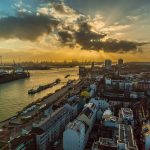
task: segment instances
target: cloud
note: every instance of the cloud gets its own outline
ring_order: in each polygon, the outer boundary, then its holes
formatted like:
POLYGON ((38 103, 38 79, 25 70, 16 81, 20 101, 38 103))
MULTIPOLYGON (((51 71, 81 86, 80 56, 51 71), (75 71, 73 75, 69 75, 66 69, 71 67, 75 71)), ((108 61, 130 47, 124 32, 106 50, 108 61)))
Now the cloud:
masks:
POLYGON ((0 37, 1 39, 18 38, 22 40, 29 40, 33 41, 37 39, 39 37, 45 34, 49 34, 52 30, 54 28, 58 25, 59 22, 55 19, 51 17, 49 17, 42 15, 35 15, 23 13, 25 14, 21 16, 11 16, 3 18, 0 19, 0 37))
POLYGON ((73 31, 75 32, 70 33, 67 31, 60 32, 59 34, 62 44, 70 46, 74 45, 74 46, 78 45, 82 48, 80 49, 89 50, 93 50, 98 51, 102 50, 105 52, 120 53, 131 52, 129 51, 137 52, 141 52, 141 48, 140 50, 139 47, 148 44, 146 43, 140 43, 132 41, 121 40, 111 39, 105 39, 107 36, 108 35, 104 33, 100 33, 92 31, 92 27, 87 23, 81 23, 78 31, 73 31))
POLYGON ((61 42, 65 44, 71 42, 73 40, 73 36, 71 35, 72 34, 67 31, 61 31, 59 32, 58 33, 58 34, 60 38, 61 42))
POLYGON ((135 52, 141 52, 141 48, 140 50, 139 47, 147 44, 148 43, 140 43, 131 41, 119 40, 121 41, 114 39, 109 39, 105 41, 102 43, 102 49, 106 52, 114 52, 123 53, 132 51, 135 52))
POLYGON ((25 40, 36 41, 40 37, 44 37, 44 43, 48 44, 57 43, 59 47, 58 41, 62 46, 76 47, 80 47, 81 49, 88 50, 100 51, 118 53, 129 52, 131 51, 138 52, 140 47, 146 44, 142 42, 140 43, 132 41, 121 40, 110 38, 109 34, 117 32, 122 33, 121 31, 129 28, 131 26, 127 24, 123 25, 119 24, 119 23, 107 26, 103 19, 105 19, 101 15, 97 15, 94 17, 84 15, 80 13, 72 8, 68 6, 63 2, 61 3, 48 3, 40 5, 36 8, 34 13, 26 11, 22 3, 15 5, 20 8, 16 16, 12 16, 4 17, 0 19, 0 39, 6 39, 17 38, 21 40, 25 40), (49 37, 56 37, 52 43, 49 37), (48 38, 46 40, 45 34, 48 38))
POLYGON ((94 32, 91 30, 91 26, 89 24, 85 23, 81 23, 80 26, 79 31, 78 31, 74 33, 75 35, 76 43, 80 45, 83 48, 81 49, 93 50, 91 49, 96 50, 97 50, 98 46, 99 47, 98 45, 100 44, 100 40, 104 38, 106 35, 107 34, 94 32))
POLYGON ((37 13, 47 15, 54 16, 52 17, 59 19, 57 20, 61 20, 61 22, 69 24, 72 23, 82 16, 82 15, 70 7, 65 4, 64 2, 60 3, 56 3, 52 2, 54 3, 49 3, 41 5, 38 9, 37 7, 37 13))

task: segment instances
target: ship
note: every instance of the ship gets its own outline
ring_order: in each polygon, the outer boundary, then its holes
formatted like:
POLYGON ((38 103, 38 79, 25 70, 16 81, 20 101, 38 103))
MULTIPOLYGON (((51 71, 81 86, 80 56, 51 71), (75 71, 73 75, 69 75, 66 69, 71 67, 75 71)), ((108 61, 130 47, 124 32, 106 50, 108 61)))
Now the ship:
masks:
POLYGON ((71 75, 69 74, 68 74, 64 77, 67 78, 71 75))
POLYGON ((32 89, 28 90, 28 94, 32 95, 47 89, 50 88, 51 88, 56 85, 60 83, 61 80, 59 79, 57 79, 53 82, 45 85, 41 85, 34 89, 32 89))
POLYGON ((0 71, 0 84, 12 81, 21 79, 28 78, 30 77, 30 73, 29 72, 24 70, 23 67, 22 67, 18 65, 14 65, 13 68, 13 70, 9 71, 7 71, 1 68, 0 71))

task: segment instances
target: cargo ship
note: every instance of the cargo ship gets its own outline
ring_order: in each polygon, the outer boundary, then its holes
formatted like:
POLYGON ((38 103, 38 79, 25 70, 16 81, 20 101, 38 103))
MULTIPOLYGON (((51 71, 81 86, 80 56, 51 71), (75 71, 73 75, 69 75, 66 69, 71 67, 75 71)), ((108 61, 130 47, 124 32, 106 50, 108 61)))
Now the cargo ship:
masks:
POLYGON ((44 85, 40 85, 38 88, 34 89, 30 89, 28 92, 28 94, 33 95, 31 94, 35 94, 42 91, 52 87, 60 83, 61 80, 60 79, 56 79, 54 82, 44 85))
POLYGON ((12 81, 21 79, 28 78, 30 77, 30 73, 28 71, 24 71, 24 69, 20 66, 16 65, 12 68, 14 69, 10 71, 5 71, 4 69, 0 69, 0 84, 12 81))

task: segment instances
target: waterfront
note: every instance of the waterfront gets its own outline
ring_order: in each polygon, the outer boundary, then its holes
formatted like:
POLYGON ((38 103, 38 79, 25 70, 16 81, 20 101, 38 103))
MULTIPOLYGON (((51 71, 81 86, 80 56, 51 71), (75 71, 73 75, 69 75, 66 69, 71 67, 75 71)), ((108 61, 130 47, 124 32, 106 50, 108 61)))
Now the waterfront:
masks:
POLYGON ((44 70, 30 71, 31 77, 28 79, 23 79, 7 83, 3 84, 0 85, 0 121, 4 120, 14 115, 24 107, 30 103, 34 102, 35 101, 39 98, 41 98, 49 93, 53 93, 56 90, 60 88, 70 79, 77 79, 78 77, 78 67, 75 67, 71 68, 65 68, 48 70, 44 70), (58 78, 62 79, 61 80, 61 83, 51 88, 47 89, 32 96, 27 93, 29 89, 36 87, 40 85, 50 83, 56 80, 58 78), (68 74, 72 75, 67 78, 63 78, 68 74))

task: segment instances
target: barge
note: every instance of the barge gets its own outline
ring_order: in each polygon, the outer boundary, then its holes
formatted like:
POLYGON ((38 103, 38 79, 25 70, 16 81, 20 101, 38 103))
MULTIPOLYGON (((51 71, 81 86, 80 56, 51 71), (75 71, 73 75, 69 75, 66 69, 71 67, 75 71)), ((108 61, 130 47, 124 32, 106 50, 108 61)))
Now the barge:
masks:
POLYGON ((60 79, 56 79, 54 82, 44 85, 40 85, 38 88, 34 89, 30 89, 28 92, 28 94, 33 95, 31 94, 35 94, 42 91, 52 87, 60 83, 61 80, 60 79))

